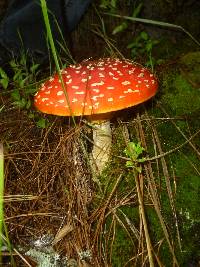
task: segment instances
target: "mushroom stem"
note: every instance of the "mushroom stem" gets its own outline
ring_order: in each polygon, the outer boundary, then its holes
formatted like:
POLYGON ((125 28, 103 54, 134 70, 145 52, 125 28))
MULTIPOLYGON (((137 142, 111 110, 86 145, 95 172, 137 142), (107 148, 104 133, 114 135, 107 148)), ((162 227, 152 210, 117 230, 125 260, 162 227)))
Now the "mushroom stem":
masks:
POLYGON ((92 168, 99 174, 101 174, 107 163, 110 155, 111 145, 112 138, 111 137, 111 131, 110 122, 111 121, 107 120, 106 121, 95 123, 93 123, 93 142, 94 144, 92 149, 91 158, 92 168))

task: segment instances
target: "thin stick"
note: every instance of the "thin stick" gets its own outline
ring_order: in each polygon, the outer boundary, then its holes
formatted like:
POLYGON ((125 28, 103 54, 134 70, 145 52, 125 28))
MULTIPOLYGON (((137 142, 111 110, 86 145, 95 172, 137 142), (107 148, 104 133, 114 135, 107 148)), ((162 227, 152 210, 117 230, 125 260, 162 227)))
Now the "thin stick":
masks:
POLYGON ((143 201, 142 195, 140 187, 139 179, 139 175, 135 173, 135 179, 137 191, 139 203, 139 207, 141 212, 143 224, 145 235, 146 242, 148 255, 149 259, 149 261, 150 267, 154 267, 154 263, 153 259, 152 248, 151 242, 148 230, 147 222, 145 212, 143 201))

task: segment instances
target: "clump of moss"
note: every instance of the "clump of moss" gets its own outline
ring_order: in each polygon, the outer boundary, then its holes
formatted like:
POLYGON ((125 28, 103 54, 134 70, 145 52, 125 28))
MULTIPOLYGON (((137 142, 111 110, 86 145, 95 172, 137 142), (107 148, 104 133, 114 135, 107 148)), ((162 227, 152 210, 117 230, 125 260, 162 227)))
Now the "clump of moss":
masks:
POLYGON ((197 111, 200 107, 199 102, 199 92, 197 89, 193 88, 191 84, 189 84, 187 80, 181 75, 183 74, 176 74, 178 75, 173 76, 175 75, 168 76, 165 85, 165 90, 166 90, 162 98, 162 99, 167 106, 172 110, 175 115, 180 116, 190 114, 197 111))
MULTIPOLYGON (((116 237, 113 244, 112 257, 112 266, 115 267, 120 267, 125 266, 125 265, 130 259, 132 254, 133 257, 134 253, 134 248, 132 243, 130 237, 123 228, 118 225, 116 229, 116 237)), ((136 254, 136 251, 135 252, 136 254)))
POLYGON ((184 158, 182 154, 177 155, 175 162, 175 166, 178 177, 176 200, 176 204, 178 215, 180 227, 180 233, 182 241, 182 249, 181 258, 184 264, 188 264, 188 260, 191 258, 198 260, 200 256, 199 246, 200 238, 196 231, 200 226, 200 210, 199 212, 200 200, 199 196, 200 188, 200 181, 199 176, 196 170, 200 165, 198 160, 193 153, 188 151, 187 154, 187 158, 184 158))
POLYGON ((172 111, 176 115, 180 116, 184 115, 191 114, 200 110, 199 97, 200 84, 200 79, 199 75, 200 71, 200 52, 193 52, 183 56, 180 60, 179 65, 179 71, 175 72, 170 72, 164 77, 163 82, 163 94, 161 99, 172 111))

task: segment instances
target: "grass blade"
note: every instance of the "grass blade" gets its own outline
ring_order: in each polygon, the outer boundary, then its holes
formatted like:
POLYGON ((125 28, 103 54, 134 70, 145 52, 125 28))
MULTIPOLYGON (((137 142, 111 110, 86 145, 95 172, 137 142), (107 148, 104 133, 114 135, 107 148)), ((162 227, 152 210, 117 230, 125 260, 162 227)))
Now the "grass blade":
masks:
POLYGON ((141 18, 131 17, 127 16, 123 16, 115 14, 109 13, 103 13, 110 16, 111 16, 120 18, 133 21, 135 22, 139 22, 147 24, 150 24, 158 26, 172 28, 183 31, 186 35, 187 35, 199 46, 200 46, 200 42, 195 38, 186 30, 182 27, 182 26, 165 22, 153 20, 141 18))

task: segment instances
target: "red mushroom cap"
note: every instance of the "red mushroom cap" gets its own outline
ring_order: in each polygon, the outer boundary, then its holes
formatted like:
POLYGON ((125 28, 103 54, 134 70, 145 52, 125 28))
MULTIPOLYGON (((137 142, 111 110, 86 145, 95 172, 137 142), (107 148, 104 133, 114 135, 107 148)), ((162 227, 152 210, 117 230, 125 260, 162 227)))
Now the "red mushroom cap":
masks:
POLYGON ((136 63, 134 63, 128 60, 106 58, 95 61, 84 61, 80 64, 72 65, 61 71, 62 77, 65 85, 68 98, 68 102, 58 75, 56 74, 43 84, 35 96, 34 103, 37 109, 45 113, 63 116, 69 116, 73 114, 75 116, 100 114, 115 111, 134 106, 147 100, 156 94, 158 86, 158 82, 152 73, 147 69, 136 63))

